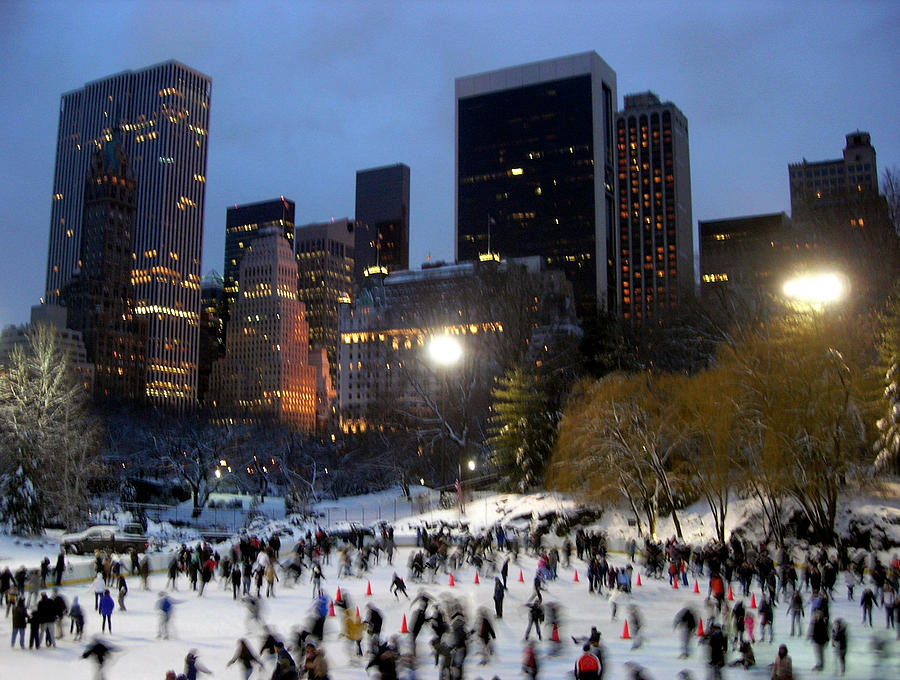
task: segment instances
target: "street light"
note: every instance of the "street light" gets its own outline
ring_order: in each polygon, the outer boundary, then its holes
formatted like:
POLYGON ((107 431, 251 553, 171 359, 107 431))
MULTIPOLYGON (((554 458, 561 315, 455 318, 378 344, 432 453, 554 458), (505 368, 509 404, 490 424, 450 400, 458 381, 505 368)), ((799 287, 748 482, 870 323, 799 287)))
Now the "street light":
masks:
MULTIPOLYGON (((446 371, 457 364, 463 356, 463 347, 459 340, 454 336, 447 334, 433 336, 428 342, 427 347, 428 356, 437 368, 444 369, 441 384, 441 406, 442 412, 439 416, 441 428, 441 484, 446 486, 446 440, 444 431, 447 427, 446 415, 447 403, 447 376, 446 371)), ((460 487, 460 499, 461 497, 461 485, 460 487)))
POLYGON ((840 300, 845 296, 848 286, 846 279, 842 274, 835 272, 824 272, 820 273, 803 275, 790 279, 783 284, 783 293, 795 306, 817 309, 840 300))
POLYGON ((461 359, 463 352, 462 346, 458 339, 454 336, 446 335, 433 336, 428 344, 428 352, 430 357, 435 364, 442 367, 450 367, 456 364, 461 359))

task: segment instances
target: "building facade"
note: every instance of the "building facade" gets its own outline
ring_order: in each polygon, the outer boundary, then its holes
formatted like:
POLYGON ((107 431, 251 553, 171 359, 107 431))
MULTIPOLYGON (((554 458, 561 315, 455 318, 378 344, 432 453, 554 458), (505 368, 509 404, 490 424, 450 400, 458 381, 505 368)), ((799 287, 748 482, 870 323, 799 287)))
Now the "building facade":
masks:
POLYGON ((20 346, 27 351, 29 346, 29 334, 39 325, 50 327, 55 331, 57 349, 68 357, 73 377, 85 390, 88 395, 93 394, 94 364, 88 360, 85 346, 81 333, 67 328, 67 311, 65 307, 46 303, 31 307, 30 323, 19 326, 7 326, 0 334, 0 364, 4 364, 16 346, 20 346))
POLYGON ((258 236, 261 230, 271 226, 279 226, 290 247, 293 248, 295 203, 281 195, 281 198, 227 208, 226 216, 226 229, 224 271, 225 313, 225 321, 227 326, 229 311, 238 298, 240 289, 239 280, 240 264, 244 254, 258 236))
POLYGON ((701 298, 710 299, 724 292, 754 295, 761 292, 773 294, 780 286, 790 265, 798 256, 798 246, 791 221, 785 212, 702 221, 698 222, 701 248, 701 298))
POLYGON ((848 281, 854 297, 864 301, 885 294, 894 281, 896 271, 900 270, 900 240, 891 220, 886 199, 879 192, 876 151, 867 132, 856 131, 847 135, 842 158, 816 162, 803 161, 788 166, 791 198, 792 220, 799 242, 808 253, 803 262, 806 268, 841 270, 848 281))
POLYGON ((309 340, 305 309, 297 294, 297 268, 294 254, 279 225, 260 229, 252 245, 244 252, 239 272, 241 287, 228 325, 225 356, 213 365, 208 403, 224 416, 243 422, 282 422, 305 432, 314 432, 316 427, 316 370, 309 362, 309 340))
POLYGON ((340 304, 351 301, 353 289, 355 230, 354 222, 346 217, 328 222, 304 225, 296 229, 294 243, 299 275, 298 286, 299 299, 304 303, 309 327, 309 339, 311 347, 325 348, 330 365, 334 365, 337 355, 339 312, 340 304))
POLYGON ((860 195, 877 196, 879 192, 876 152, 868 132, 857 131, 846 135, 846 144, 841 159, 812 162, 806 160, 788 165, 792 218, 803 219, 811 213, 837 205, 842 205, 849 199, 854 199, 860 195))
POLYGON ((359 171, 356 175, 356 201, 355 262, 354 279, 358 288, 363 284, 365 270, 377 264, 386 267, 389 272, 409 269, 410 168, 403 163, 359 171))
POLYGON ((622 318, 638 322, 660 317, 686 296, 696 295, 699 289, 699 238, 692 217, 690 163, 688 125, 685 115, 671 102, 662 103, 653 92, 625 95, 623 110, 618 113, 616 136, 618 179, 620 289, 619 310, 622 318))
POLYGON ((84 190, 81 248, 77 267, 71 280, 63 286, 60 297, 67 309, 69 329, 80 332, 84 342, 87 360, 94 365, 94 401, 141 403, 145 396, 145 358, 147 342, 145 318, 135 316, 132 274, 136 204, 136 183, 117 131, 113 129, 112 139, 93 151, 93 159, 84 190))
POLYGON ((225 303, 224 280, 221 275, 214 271, 204 276, 201 283, 200 344, 198 367, 198 398, 201 404, 205 403, 209 389, 212 366, 225 355, 225 303))
POLYGON ((573 286, 578 314, 593 314, 599 309, 615 311, 618 303, 618 271, 615 134, 617 97, 615 72, 594 51, 456 79, 455 260, 476 260, 482 253, 495 252, 505 258, 540 256, 549 268, 563 271, 573 286))
POLYGON ((55 303, 78 269, 83 234, 84 188, 94 150, 112 139, 114 128, 121 132, 122 142, 137 182, 132 278, 135 289, 135 314, 146 322, 148 338, 146 361, 145 394, 154 403, 178 410, 195 406, 198 356, 201 254, 209 131, 211 78, 178 62, 170 61, 137 71, 128 71, 86 84, 83 88, 64 94, 61 99, 53 191, 45 301, 55 303))
POLYGON ((467 360, 479 362, 471 374, 474 380, 484 380, 489 392, 491 379, 503 370, 505 348, 529 347, 524 357, 539 366, 554 349, 553 336, 580 335, 574 310, 572 287, 561 272, 546 270, 540 257, 499 262, 436 263, 417 271, 409 270, 378 277, 369 276, 368 284, 352 304, 342 305, 337 370, 337 394, 341 430, 354 433, 387 426, 393 411, 421 412, 422 390, 435 391, 436 374, 416 368, 426 360, 425 345, 432 336, 450 334, 458 337, 465 343, 467 360), (515 302, 513 298, 527 298, 527 302, 515 302), (412 377, 426 381, 417 385, 412 377))

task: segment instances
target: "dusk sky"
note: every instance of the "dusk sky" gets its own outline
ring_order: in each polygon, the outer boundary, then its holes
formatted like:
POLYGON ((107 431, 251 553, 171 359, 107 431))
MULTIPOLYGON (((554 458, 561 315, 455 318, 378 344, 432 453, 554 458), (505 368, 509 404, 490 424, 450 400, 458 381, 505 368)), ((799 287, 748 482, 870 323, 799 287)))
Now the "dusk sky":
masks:
POLYGON ((594 49, 617 73, 619 107, 626 93, 652 90, 684 111, 689 121, 694 220, 790 210, 787 165, 792 161, 840 158, 845 134, 858 129, 870 131, 880 170, 900 163, 900 1, 705 2, 441 1, 163 2, 0 1, 0 117, 8 128, 0 141, 3 246, 0 251, 0 327, 28 322, 29 307, 44 294, 51 199, 60 94, 112 74, 175 58, 213 78, 202 272, 222 271, 226 207, 285 195, 295 201, 297 224, 354 215, 356 170, 401 162, 411 167, 411 266, 417 269, 427 256, 448 260, 453 257, 454 135, 454 79, 460 76, 594 49))

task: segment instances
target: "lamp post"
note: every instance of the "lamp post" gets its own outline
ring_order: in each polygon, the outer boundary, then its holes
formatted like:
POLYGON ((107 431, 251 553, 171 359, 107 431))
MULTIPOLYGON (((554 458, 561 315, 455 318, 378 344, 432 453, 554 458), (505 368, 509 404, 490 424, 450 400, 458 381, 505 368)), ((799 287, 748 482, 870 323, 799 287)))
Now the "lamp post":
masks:
MULTIPOLYGON (((448 334, 434 335, 427 344, 427 349, 430 360, 442 372, 441 389, 441 412, 439 416, 441 431, 441 485, 446 487, 446 444, 444 431, 447 427, 446 415, 447 401, 447 371, 458 363, 462 357, 463 353, 462 345, 456 337, 448 334)), ((461 498, 461 480, 458 480, 459 497, 461 498)))

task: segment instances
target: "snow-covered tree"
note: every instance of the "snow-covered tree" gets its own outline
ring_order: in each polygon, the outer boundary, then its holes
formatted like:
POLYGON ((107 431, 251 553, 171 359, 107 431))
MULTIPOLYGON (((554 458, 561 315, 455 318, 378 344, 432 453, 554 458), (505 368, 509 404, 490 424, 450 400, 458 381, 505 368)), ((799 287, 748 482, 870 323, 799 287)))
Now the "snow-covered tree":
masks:
POLYGON ((898 282, 881 318, 881 331, 882 335, 880 345, 884 375, 884 386, 881 416, 876 422, 878 434, 874 449, 875 457, 874 462, 876 471, 883 473, 900 474, 900 282, 898 282))
POLYGON ((542 481, 545 468, 549 461, 556 438, 557 427, 560 415, 556 403, 556 396, 548 391, 548 387, 539 376, 527 373, 520 368, 499 379, 493 392, 494 402, 491 420, 493 434, 488 441, 493 453, 494 462, 500 472, 502 485, 512 490, 522 492, 542 481))
POLYGON ((98 439, 96 425, 87 412, 87 392, 74 378, 69 358, 58 346, 56 328, 39 324, 28 333, 26 346, 15 346, 0 371, 0 434, 3 448, 0 469, 4 474, 4 489, 12 495, 4 506, 12 515, 3 516, 15 532, 32 532, 41 530, 39 524, 49 517, 58 517, 71 529, 78 524, 85 509, 89 481, 102 471, 97 456, 98 439), (19 524, 21 518, 28 518, 27 525, 19 524))

